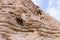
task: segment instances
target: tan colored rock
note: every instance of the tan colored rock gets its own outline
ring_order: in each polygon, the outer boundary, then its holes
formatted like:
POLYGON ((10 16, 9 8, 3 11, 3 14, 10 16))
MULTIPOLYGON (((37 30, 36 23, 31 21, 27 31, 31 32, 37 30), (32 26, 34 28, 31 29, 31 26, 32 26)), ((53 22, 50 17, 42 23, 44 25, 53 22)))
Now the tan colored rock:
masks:
POLYGON ((42 11, 41 8, 40 8, 34 4, 31 0, 0 0, 0 40, 60 40, 60 24, 56 19, 52 17, 48 14, 47 15, 45 11, 44 13, 43 9, 42 11))

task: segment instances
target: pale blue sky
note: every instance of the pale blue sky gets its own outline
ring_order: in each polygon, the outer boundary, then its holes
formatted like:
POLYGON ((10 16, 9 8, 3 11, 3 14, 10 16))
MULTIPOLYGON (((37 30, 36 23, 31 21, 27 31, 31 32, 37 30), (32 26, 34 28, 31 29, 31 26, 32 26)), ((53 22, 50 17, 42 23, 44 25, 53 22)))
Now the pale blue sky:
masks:
POLYGON ((39 6, 45 11, 50 14, 50 15, 54 17, 58 20, 60 21, 60 0, 33 0, 34 3, 39 6))

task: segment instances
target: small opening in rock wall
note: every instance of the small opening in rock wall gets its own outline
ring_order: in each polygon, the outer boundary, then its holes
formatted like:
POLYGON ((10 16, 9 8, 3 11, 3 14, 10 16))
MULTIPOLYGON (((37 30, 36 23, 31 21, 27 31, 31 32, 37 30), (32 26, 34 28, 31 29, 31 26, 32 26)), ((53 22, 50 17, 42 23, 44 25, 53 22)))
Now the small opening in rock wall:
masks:
POLYGON ((14 12, 10 12, 8 13, 14 14, 14 12))
POLYGON ((38 10, 37 13, 41 15, 42 15, 41 10, 38 10))
POLYGON ((8 3, 8 5, 14 5, 12 3, 8 3))
POLYGON ((23 26, 23 22, 22 19, 18 19, 17 17, 17 23, 23 26))

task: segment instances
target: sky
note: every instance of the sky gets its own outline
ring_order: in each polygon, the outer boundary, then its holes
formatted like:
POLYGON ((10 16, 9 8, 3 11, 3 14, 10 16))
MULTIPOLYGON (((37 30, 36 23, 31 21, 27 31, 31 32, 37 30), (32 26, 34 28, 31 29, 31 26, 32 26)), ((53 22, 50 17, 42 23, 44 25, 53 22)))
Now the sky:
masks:
POLYGON ((41 8, 43 8, 41 9, 47 12, 45 13, 48 13, 55 18, 60 21, 60 0, 32 0, 33 2, 41 8))

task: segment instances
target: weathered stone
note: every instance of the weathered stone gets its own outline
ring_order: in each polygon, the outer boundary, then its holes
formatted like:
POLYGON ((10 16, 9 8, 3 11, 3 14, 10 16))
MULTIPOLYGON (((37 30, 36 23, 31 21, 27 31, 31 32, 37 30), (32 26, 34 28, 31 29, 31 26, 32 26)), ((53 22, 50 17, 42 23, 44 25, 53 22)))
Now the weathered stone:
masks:
POLYGON ((0 40, 60 40, 60 24, 56 19, 52 17, 48 14, 47 15, 45 11, 44 13, 43 9, 42 11, 41 8, 40 8, 34 4, 31 0, 0 0, 0 40))

